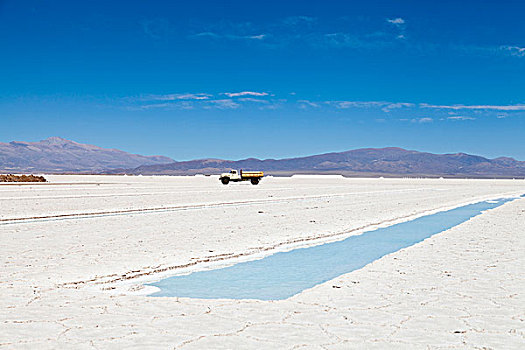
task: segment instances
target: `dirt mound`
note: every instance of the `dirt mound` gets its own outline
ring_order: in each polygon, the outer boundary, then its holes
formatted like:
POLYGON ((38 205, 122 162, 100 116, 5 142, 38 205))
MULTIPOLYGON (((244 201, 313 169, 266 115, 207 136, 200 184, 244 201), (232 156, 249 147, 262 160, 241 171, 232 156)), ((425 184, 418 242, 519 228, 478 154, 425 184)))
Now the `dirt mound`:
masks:
POLYGON ((0 175, 0 182, 47 182, 47 181, 43 176, 25 175, 14 175, 9 174, 5 175, 0 175))

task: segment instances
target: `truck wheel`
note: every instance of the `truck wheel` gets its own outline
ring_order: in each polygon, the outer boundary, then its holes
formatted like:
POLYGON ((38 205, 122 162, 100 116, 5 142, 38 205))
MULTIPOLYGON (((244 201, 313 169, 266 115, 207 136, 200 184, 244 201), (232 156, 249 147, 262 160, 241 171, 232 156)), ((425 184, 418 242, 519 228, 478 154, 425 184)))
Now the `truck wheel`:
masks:
POLYGON ((225 177, 226 178, 221 178, 221 180, 222 184, 227 185, 229 182, 229 178, 225 177))
POLYGON ((257 185, 259 183, 259 179, 257 178, 252 178, 251 180, 251 184, 253 185, 257 185))

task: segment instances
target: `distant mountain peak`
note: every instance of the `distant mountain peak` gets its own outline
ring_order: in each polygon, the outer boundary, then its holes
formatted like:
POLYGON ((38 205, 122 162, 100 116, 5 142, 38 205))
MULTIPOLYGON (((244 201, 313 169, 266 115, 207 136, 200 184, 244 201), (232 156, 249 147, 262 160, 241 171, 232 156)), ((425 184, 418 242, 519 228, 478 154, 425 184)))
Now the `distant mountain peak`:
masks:
POLYGON ((58 145, 70 143, 74 143, 75 142, 56 136, 51 136, 53 137, 49 137, 39 142, 41 142, 42 143, 58 145))
POLYGON ((37 142, 21 142, 13 141, 9 143, 0 143, 0 173, 24 173, 28 172, 69 173, 97 173, 119 168, 134 168, 144 165, 153 165, 173 163, 173 159, 161 156, 145 156, 129 153, 115 149, 107 149, 92 145, 79 143, 59 137, 53 136, 37 142))

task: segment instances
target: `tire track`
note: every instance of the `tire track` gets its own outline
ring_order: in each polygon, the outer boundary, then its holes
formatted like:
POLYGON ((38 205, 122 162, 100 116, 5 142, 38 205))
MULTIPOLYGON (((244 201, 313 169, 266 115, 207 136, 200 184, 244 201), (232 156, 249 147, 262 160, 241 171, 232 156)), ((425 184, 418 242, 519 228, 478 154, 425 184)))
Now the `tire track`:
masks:
POLYGON ((118 215, 127 215, 137 213, 148 213, 166 211, 193 210, 198 209, 205 209, 234 206, 274 203, 281 203, 306 200, 343 197, 351 195, 376 194, 387 193, 409 192, 420 191, 440 191, 440 189, 416 188, 412 189, 389 190, 379 191, 353 192, 327 195, 317 195, 294 197, 288 197, 272 199, 262 199, 238 201, 233 201, 212 203, 194 204, 171 206, 167 206, 147 208, 127 209, 106 211, 78 213, 70 213, 29 217, 11 218, 4 218, 0 219, 0 225, 56 220, 73 219, 80 219, 94 217, 118 215))

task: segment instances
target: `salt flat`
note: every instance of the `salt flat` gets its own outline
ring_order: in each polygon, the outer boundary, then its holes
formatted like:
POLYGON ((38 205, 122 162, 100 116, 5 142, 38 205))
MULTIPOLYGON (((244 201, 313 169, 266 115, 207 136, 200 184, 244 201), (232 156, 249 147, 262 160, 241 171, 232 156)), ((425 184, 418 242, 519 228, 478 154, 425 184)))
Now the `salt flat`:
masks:
POLYGON ((153 298, 144 296, 142 283, 184 271, 203 269, 243 259, 251 259, 296 246, 343 238, 373 227, 389 225, 435 211, 477 201, 525 193, 525 180, 351 179, 332 177, 265 178, 258 187, 246 183, 224 186, 214 177, 55 176, 47 176, 51 183, 23 185, 0 185, 0 244, 2 271, 0 281, 2 320, 0 327, 0 346, 19 348, 131 348, 288 348, 304 346, 314 348, 406 348, 411 346, 415 348, 520 348, 524 345, 525 285, 522 270, 524 263, 525 199, 515 200, 416 245, 382 258, 360 270, 347 274, 282 301, 199 300, 184 298, 153 298))

